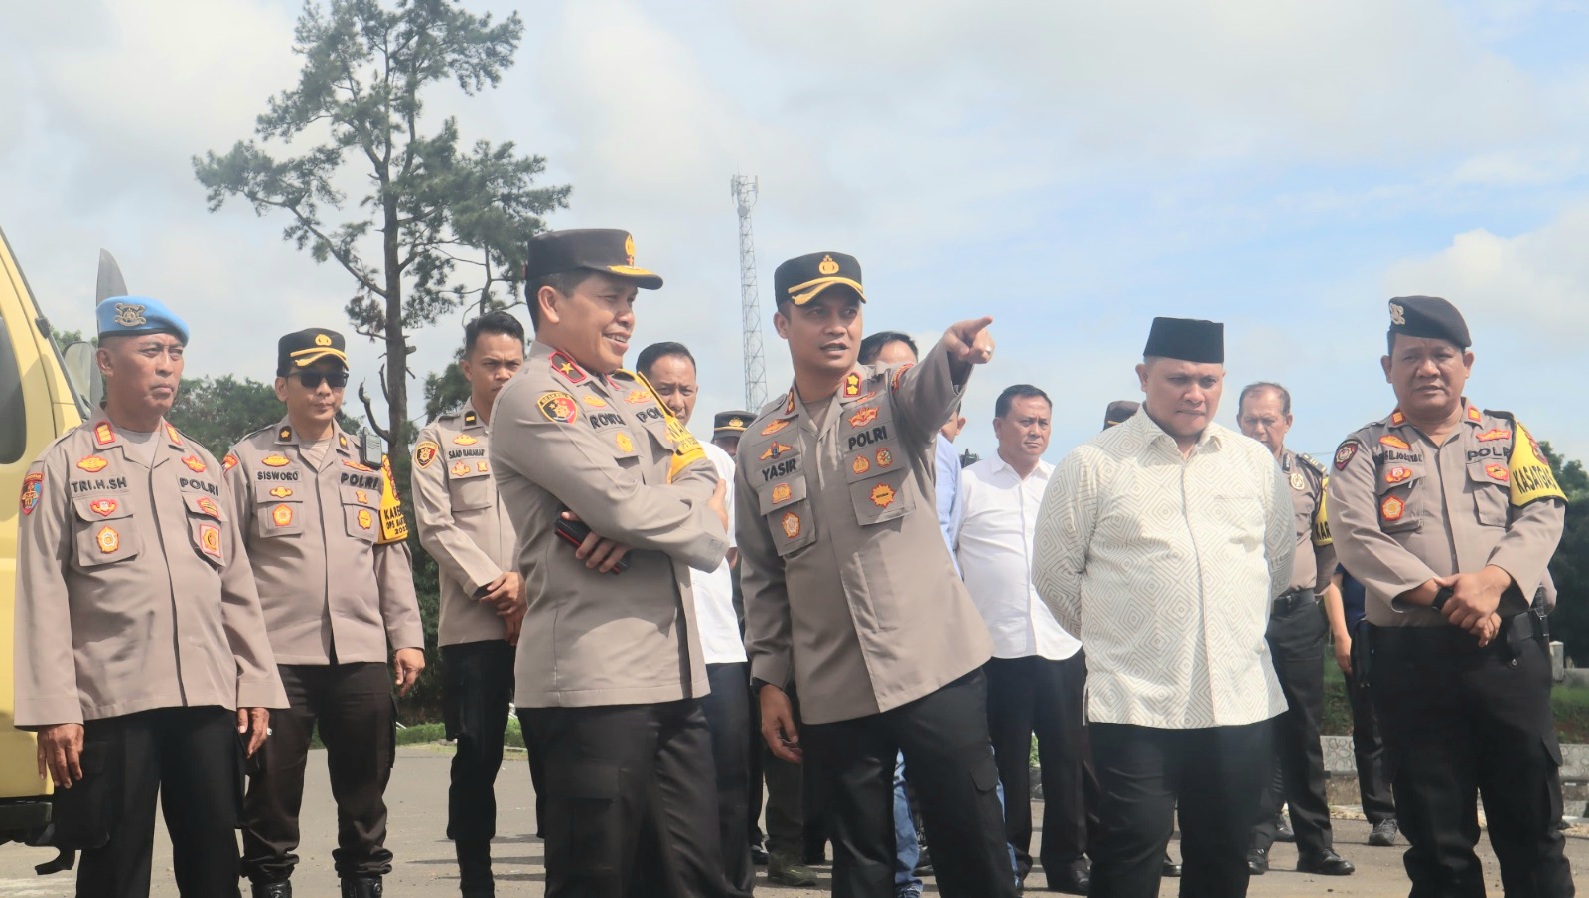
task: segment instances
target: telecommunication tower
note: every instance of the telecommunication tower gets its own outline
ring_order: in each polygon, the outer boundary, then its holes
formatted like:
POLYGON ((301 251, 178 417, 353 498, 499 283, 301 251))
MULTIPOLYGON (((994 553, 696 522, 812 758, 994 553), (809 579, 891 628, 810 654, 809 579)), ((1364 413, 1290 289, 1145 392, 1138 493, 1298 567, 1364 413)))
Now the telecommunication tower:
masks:
POLYGON ((739 242, 745 394, 747 410, 757 413, 766 401, 766 378, 758 294, 757 269, 751 215, 751 211, 758 197, 759 178, 735 174, 731 180, 731 190, 736 204, 739 224, 739 242))

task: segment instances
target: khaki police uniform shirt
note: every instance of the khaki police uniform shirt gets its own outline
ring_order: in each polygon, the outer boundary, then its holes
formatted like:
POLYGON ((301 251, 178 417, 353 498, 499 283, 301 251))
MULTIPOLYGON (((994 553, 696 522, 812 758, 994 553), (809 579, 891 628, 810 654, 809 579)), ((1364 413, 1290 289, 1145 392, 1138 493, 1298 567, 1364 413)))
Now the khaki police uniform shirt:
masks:
POLYGON ((26 729, 120 716, 158 708, 210 706, 283 708, 288 705, 275 665, 234 506, 222 487, 221 465, 211 454, 162 421, 152 455, 132 450, 102 413, 52 443, 26 473, 20 503, 15 655, 16 725, 26 729))
POLYGON ((737 457, 736 516, 751 676, 783 688, 796 684, 804 723, 822 724, 880 713, 923 697, 985 663, 993 648, 985 625, 954 568, 936 515, 935 440, 962 388, 953 382, 946 346, 940 342, 919 365, 890 368, 857 367, 831 399, 820 427, 794 392, 767 407, 743 435, 737 457))
POLYGON ((1507 590, 1497 611, 1503 616, 1522 612, 1542 579, 1563 530, 1566 502, 1541 453, 1524 427, 1507 413, 1480 410, 1466 403, 1462 421, 1442 445, 1436 446, 1398 411, 1352 434, 1336 452, 1327 490, 1331 527, 1342 565, 1367 588, 1366 619, 1379 627, 1449 627, 1441 612, 1392 600, 1436 577, 1460 573, 1476 573, 1492 563, 1509 572, 1519 591, 1507 590))
POLYGON ((247 543, 276 660, 281 664, 324 665, 332 663, 385 662, 390 649, 423 648, 423 632, 412 580, 410 552, 401 537, 385 543, 380 506, 385 472, 361 463, 354 444, 338 427, 318 468, 303 455, 298 435, 286 419, 275 426, 244 437, 224 459, 227 479, 247 543))
POLYGON ((645 382, 622 370, 606 376, 587 372, 567 356, 538 341, 531 344, 525 364, 497 397, 489 456, 501 497, 518 537, 517 562, 529 600, 517 652, 515 703, 521 707, 570 707, 657 703, 709 694, 696 623, 690 569, 713 571, 727 553, 723 524, 708 504, 719 477, 700 446, 660 403, 645 382), (588 569, 574 556, 575 546, 556 535, 555 525, 563 511, 572 510, 597 534, 631 546, 628 569, 617 574, 588 569))
POLYGON ((506 625, 493 606, 480 603, 477 597, 483 588, 514 567, 515 533, 505 507, 500 501, 489 458, 490 430, 470 401, 458 412, 443 416, 420 431, 412 460, 411 482, 419 539, 440 569, 440 600, 439 645, 505 639, 506 625))
POLYGON ((1325 466, 1306 454, 1284 450, 1279 464, 1286 477, 1294 512, 1293 517, 1297 540, 1292 571, 1286 592, 1310 591, 1321 596, 1329 587, 1336 564, 1336 557, 1326 514, 1325 489, 1327 479, 1325 466))

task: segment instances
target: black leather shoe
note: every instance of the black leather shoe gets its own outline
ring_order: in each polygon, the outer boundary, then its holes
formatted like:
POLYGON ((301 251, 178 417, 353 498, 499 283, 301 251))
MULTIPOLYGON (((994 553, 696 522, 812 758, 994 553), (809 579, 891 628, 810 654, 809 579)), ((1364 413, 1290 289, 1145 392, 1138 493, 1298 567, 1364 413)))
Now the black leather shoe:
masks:
POLYGON ((1276 814, 1275 823, 1276 832, 1275 841, 1287 843, 1294 843, 1296 839, 1295 833, 1287 817, 1284 813, 1276 814))
POLYGON ((1299 856, 1297 867, 1298 872, 1332 876, 1345 876, 1355 873, 1355 866, 1349 861, 1343 858, 1330 848, 1318 855, 1313 857, 1299 856))
POLYGON ((378 876, 357 876, 341 878, 341 898, 382 898, 382 879, 378 876))
POLYGON ((292 898, 293 890, 291 880, 267 883, 251 883, 251 898, 292 898))
POLYGON ((1163 862, 1161 876, 1168 878, 1178 878, 1182 876, 1182 865, 1175 862, 1166 854, 1163 862))
POLYGON ((1382 821, 1374 826, 1369 837, 1368 842, 1371 846, 1384 847, 1394 846, 1398 832, 1398 827, 1395 818, 1390 818, 1382 821))
POLYGON ((913 871, 913 875, 918 876, 934 876, 932 857, 927 847, 923 847, 920 852, 918 862, 913 871))
POLYGON ((752 844, 750 847, 750 852, 753 863, 758 866, 766 866, 769 861, 769 854, 763 845, 759 844, 752 844))
POLYGON ((1048 879, 1048 889, 1052 891, 1076 895, 1087 895, 1090 882, 1090 873, 1084 863, 1075 863, 1064 869, 1048 879))
POLYGON ((1263 875, 1269 871, 1269 862, 1266 849, 1250 849, 1247 855, 1247 864, 1251 875, 1263 875))

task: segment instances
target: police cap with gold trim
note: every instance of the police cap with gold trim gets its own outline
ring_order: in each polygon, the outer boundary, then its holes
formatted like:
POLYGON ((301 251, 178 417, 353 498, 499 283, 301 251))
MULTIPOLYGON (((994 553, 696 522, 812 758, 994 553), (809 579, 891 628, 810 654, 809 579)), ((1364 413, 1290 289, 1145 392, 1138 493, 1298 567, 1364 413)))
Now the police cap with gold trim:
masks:
POLYGON ((149 297, 137 296, 113 296, 101 301, 96 307, 96 324, 98 337, 131 336, 142 334, 168 333, 177 337, 184 345, 188 343, 190 334, 186 323, 159 301, 149 297))
POLYGON ((790 259, 779 265, 775 272, 775 296, 778 304, 788 301, 798 306, 808 303, 830 287, 841 286, 850 288, 865 302, 861 271, 858 261, 851 255, 832 251, 810 253, 790 259))
POLYGON ((630 233, 620 229, 570 229, 544 232, 531 237, 527 244, 525 271, 526 290, 532 290, 538 280, 548 275, 579 270, 591 270, 615 275, 635 282, 640 287, 654 290, 663 286, 662 278, 653 272, 635 265, 635 241, 630 233))
POLYGON ((1139 402, 1128 400, 1117 400, 1109 403, 1107 407, 1103 425, 1105 430, 1109 428, 1123 423, 1136 414, 1139 408, 1139 402))
POLYGON ((1390 325, 1387 332, 1391 335, 1402 334, 1407 336, 1446 340, 1463 349, 1472 346, 1468 328, 1463 317, 1453 304, 1444 298, 1431 296, 1406 296, 1389 299, 1390 325))
POLYGON ((291 372, 304 369, 324 359, 331 359, 339 363, 345 369, 349 366, 345 350, 345 339, 341 333, 323 328, 309 328, 281 337, 278 343, 277 377, 285 377, 291 372))
POLYGON ((747 411, 727 411, 718 413, 714 417, 714 436, 726 434, 736 434, 743 433, 755 416, 747 411))

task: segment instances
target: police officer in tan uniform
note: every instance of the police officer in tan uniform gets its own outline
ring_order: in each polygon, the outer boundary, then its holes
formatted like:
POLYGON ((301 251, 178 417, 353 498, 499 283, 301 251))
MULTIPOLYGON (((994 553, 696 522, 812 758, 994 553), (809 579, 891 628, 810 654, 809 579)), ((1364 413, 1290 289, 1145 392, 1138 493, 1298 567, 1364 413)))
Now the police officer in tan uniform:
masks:
POLYGON ((515 701, 530 752, 543 764, 547 896, 623 896, 635 889, 668 896, 744 895, 725 882, 710 739, 700 700, 708 691, 691 587, 691 569, 711 572, 727 554, 726 513, 716 470, 696 441, 639 377, 619 369, 634 330, 637 289, 661 287, 661 277, 635 264, 633 238, 620 229, 543 232, 527 244, 526 295, 536 334, 523 369, 497 397, 489 459, 518 539, 517 559, 528 598, 515 669, 515 701))
MULTIPOLYGON (((466 324, 464 353, 458 367, 472 389, 465 405, 422 428, 414 452, 411 476, 418 539, 438 565, 441 592, 438 640, 444 666, 443 687, 448 738, 457 742, 451 769, 447 836, 455 842, 461 893, 468 898, 494 895, 490 848, 496 829, 497 805, 493 787, 503 759, 506 724, 513 693, 514 650, 524 609, 523 586, 513 558, 515 535, 505 507, 500 504, 488 457, 491 415, 496 396, 524 363, 524 333, 521 323, 505 310, 487 312, 466 324)), ((531 758, 532 779, 538 768, 531 758)))
POLYGON ((221 462, 164 420, 177 394, 189 332, 182 320, 151 298, 123 296, 106 299, 97 307, 97 365, 106 382, 105 408, 49 446, 25 475, 21 496, 15 622, 16 727, 38 732, 39 769, 55 782, 55 845, 83 850, 77 881, 78 896, 149 896, 156 799, 162 803, 173 846, 174 878, 183 897, 238 895, 237 805, 243 752, 252 755, 266 739, 271 709, 285 706, 235 508, 222 486, 221 462))
POLYGON ((1477 841, 1476 794, 1482 797, 1506 895, 1551 898, 1573 895, 1574 885, 1556 822, 1561 814, 1558 768, 1561 760, 1549 700, 1551 671, 1541 583, 1564 526, 1565 499, 1531 433, 1509 413, 1479 410, 1463 393, 1474 362, 1467 325, 1456 308, 1442 297, 1410 296, 1391 299, 1387 354, 1380 362, 1399 404, 1390 415, 1348 436, 1335 455, 1327 493, 1330 526, 1341 562, 1366 588, 1367 637, 1357 639, 1353 670, 1369 682, 1389 758, 1399 824, 1411 845, 1403 857, 1415 896, 1483 896, 1486 879, 1473 849, 1477 841))
POLYGON ((1293 423, 1290 393, 1280 384, 1261 382, 1244 387, 1239 397, 1237 421, 1242 434, 1261 443, 1273 453, 1288 481, 1297 543, 1287 590, 1274 599, 1266 633, 1276 673, 1289 708, 1277 718, 1274 730, 1279 776, 1277 785, 1265 790, 1261 821, 1254 827, 1247 862, 1252 873, 1261 875, 1269 871, 1269 850, 1279 835, 1276 823, 1282 798, 1289 805, 1298 851, 1298 871, 1324 875, 1352 875, 1356 867, 1334 851, 1321 739, 1324 705, 1323 650, 1327 624, 1319 603, 1334 587, 1331 578, 1337 564, 1324 504, 1325 466, 1306 454, 1287 449, 1284 441, 1293 423))
POLYGON ((807 752, 831 802, 835 895, 886 898, 894 891, 892 775, 899 750, 918 789, 940 888, 948 897, 1014 895, 986 714, 986 687, 980 668, 992 653, 987 629, 956 574, 935 513, 935 437, 959 398, 972 367, 993 354, 987 318, 954 324, 920 364, 881 368, 857 365, 864 297, 858 261, 842 252, 818 252, 788 260, 775 273, 778 333, 789 342, 796 380, 787 395, 768 405, 746 431, 740 445, 736 508, 753 690, 760 700, 763 735, 776 755, 793 762, 807 752), (801 720, 797 726, 787 692, 792 683, 799 695, 801 720))
POLYGON ((343 335, 314 327, 279 339, 275 391, 289 411, 281 423, 243 438, 226 457, 227 478, 258 585, 268 631, 291 708, 276 715, 273 734, 250 781, 245 801, 243 868, 257 896, 290 897, 305 767, 312 734, 318 727, 338 805, 339 845, 333 855, 344 898, 379 898, 382 876, 390 871, 391 853, 385 848, 386 812, 383 795, 395 753, 395 710, 385 662, 389 643, 399 694, 406 693, 424 666, 423 638, 403 520, 393 501, 389 472, 360 458, 357 445, 336 424, 348 375, 343 335))

